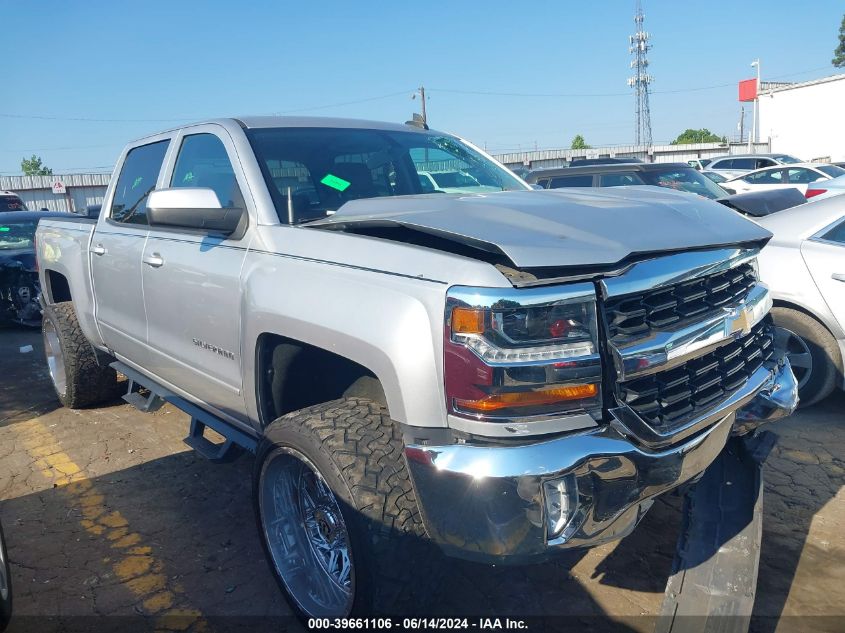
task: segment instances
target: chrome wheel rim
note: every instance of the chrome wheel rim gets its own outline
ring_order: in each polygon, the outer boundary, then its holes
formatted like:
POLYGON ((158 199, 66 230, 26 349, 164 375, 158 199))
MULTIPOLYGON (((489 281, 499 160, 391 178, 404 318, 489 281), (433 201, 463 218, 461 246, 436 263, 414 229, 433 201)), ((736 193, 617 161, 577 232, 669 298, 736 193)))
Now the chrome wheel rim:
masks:
POLYGON ((2 534, 0 534, 0 598, 4 602, 8 600, 9 594, 9 584, 6 572, 6 557, 5 544, 3 540, 2 534))
POLYGON ((799 390, 805 386, 811 377, 813 366, 812 356, 809 348, 806 342, 799 336, 793 332, 779 327, 776 331, 775 342, 777 346, 785 351, 797 381, 799 390))
POLYGON ((354 597, 355 577, 349 536, 337 498, 314 465, 299 451, 285 446, 273 451, 263 463, 259 485, 259 509, 262 527, 272 562, 288 593, 301 611, 311 617, 345 616, 350 613, 354 597))
POLYGON ((56 391, 60 397, 66 396, 67 383, 64 359, 62 352, 58 334, 52 322, 49 318, 45 318, 43 326, 43 333, 45 353, 49 372, 56 391))

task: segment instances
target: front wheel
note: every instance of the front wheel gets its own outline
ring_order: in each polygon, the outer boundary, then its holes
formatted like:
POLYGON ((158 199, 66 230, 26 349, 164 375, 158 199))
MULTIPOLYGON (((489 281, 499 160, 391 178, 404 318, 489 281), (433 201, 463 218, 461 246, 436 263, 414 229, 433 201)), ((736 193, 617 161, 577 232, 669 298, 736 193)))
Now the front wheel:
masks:
POLYGON ((433 575, 425 569, 437 561, 425 534, 407 471, 400 432, 381 405, 365 399, 348 398, 305 409, 279 418, 268 427, 258 453, 252 482, 257 520, 264 548, 280 586, 300 618, 307 618, 408 612, 418 607, 412 600, 411 588, 418 597, 433 575))
POLYGON ((779 328, 776 332, 776 343, 780 348, 785 350, 798 384, 799 397, 801 406, 809 406, 820 401, 829 395, 835 387, 841 361, 837 342, 824 325, 803 312, 783 307, 774 307, 771 312, 775 323, 779 328))

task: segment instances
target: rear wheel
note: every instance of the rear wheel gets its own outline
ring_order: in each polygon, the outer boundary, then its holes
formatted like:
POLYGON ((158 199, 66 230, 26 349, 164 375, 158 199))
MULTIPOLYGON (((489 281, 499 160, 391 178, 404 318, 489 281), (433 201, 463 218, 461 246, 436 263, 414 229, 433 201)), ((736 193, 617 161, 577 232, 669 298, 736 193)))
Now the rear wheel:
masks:
POLYGON ((774 321, 779 328, 776 332, 776 342, 779 347, 785 350, 798 383, 800 406, 809 406, 827 397, 834 390, 841 361, 839 349, 836 341, 824 325, 805 313, 788 308, 776 307, 771 310, 774 321))
POLYGON ((339 617, 380 613, 406 613, 416 608, 411 595, 422 596, 424 587, 433 577, 430 568, 438 558, 426 537, 406 468, 401 434, 382 406, 367 399, 348 398, 305 409, 279 418, 268 427, 257 457, 253 480, 256 515, 266 553, 282 590, 300 617, 339 617))
POLYGON ((12 593, 10 568, 7 554, 2 526, 0 526, 0 631, 4 630, 8 624, 11 617, 12 609, 12 593))
POLYGON ((45 306, 42 330, 45 353, 49 373, 57 395, 63 405, 70 408, 81 408, 98 404, 116 397, 120 391, 115 370, 107 365, 102 365, 94 349, 81 330, 71 301, 45 306))

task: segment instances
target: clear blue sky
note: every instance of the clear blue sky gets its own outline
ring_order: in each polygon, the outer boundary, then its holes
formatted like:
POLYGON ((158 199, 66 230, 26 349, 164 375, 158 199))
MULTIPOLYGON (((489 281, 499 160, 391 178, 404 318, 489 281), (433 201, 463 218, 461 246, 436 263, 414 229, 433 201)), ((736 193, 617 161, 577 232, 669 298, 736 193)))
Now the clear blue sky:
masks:
MULTIPOLYGON (((494 152, 520 148, 567 146, 578 132, 592 145, 633 142, 633 97, 625 82, 630 73, 627 37, 633 30, 634 0, 505 2, 498 0, 457 2, 340 1, 160 2, 71 2, 0 0, 3 34, 0 43, 0 174, 19 173, 21 157, 36 153, 58 173, 68 169, 101 171, 110 169, 125 141, 189 120, 240 114, 293 113, 405 121, 420 102, 409 99, 414 88, 425 84, 429 95, 428 114, 432 127, 457 133, 494 152), (611 95, 559 97, 468 94, 452 91, 535 94, 611 95), (113 122, 54 119, 120 119, 113 122)), ((720 134, 735 135, 739 112, 735 81, 754 76, 749 62, 761 58, 763 79, 806 80, 838 72, 830 64, 845 6, 840 1, 820 0, 805 4, 766 0, 683 2, 675 0, 644 0, 646 29, 652 34, 651 71, 656 79, 651 100, 654 142, 668 141, 687 127, 705 127, 720 134)))

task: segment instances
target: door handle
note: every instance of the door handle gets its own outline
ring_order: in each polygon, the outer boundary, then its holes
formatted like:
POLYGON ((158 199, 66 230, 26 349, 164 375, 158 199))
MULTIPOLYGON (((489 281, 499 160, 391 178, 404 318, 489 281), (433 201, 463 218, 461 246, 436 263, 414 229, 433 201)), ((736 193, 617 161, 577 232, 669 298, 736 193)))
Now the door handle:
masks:
POLYGON ((107 253, 107 249, 101 244, 98 244, 92 248, 91 252, 96 255, 101 256, 107 253))
POLYGON ((845 274, 841 273, 834 273, 831 275, 832 279, 839 281, 844 282, 845 282, 845 274))
POLYGON ((143 262, 148 265, 152 267, 157 268, 163 266, 164 260, 159 253, 153 253, 148 256, 143 258, 143 262))

